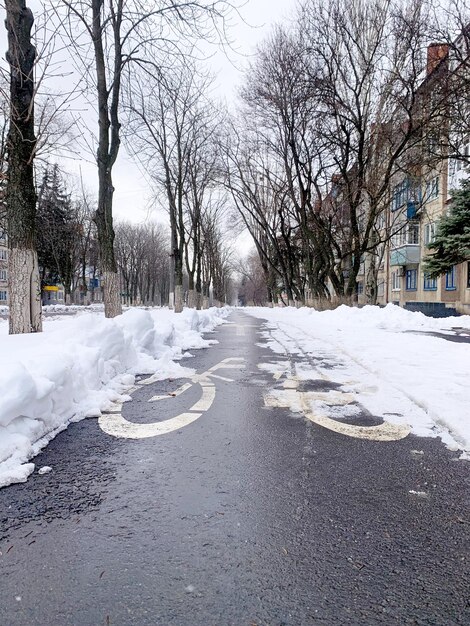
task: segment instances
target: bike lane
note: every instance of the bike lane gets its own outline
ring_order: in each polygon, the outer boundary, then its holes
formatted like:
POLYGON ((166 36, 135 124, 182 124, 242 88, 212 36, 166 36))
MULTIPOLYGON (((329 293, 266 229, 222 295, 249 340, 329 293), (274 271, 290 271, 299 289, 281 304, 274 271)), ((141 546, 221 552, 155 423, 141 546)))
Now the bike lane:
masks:
POLYGON ((248 624, 468 624, 468 522, 465 518, 468 468, 437 441, 408 436, 398 441, 371 441, 345 437, 278 406, 265 407, 262 394, 272 388, 272 376, 257 366, 280 358, 259 343, 262 322, 237 311, 213 336, 220 342, 183 363, 197 370, 199 378, 136 385, 132 400, 99 421, 90 418, 68 428, 36 460, 37 466, 51 465, 53 472, 0 491, 1 553, 0 601, 4 624, 157 624, 200 625, 248 624))

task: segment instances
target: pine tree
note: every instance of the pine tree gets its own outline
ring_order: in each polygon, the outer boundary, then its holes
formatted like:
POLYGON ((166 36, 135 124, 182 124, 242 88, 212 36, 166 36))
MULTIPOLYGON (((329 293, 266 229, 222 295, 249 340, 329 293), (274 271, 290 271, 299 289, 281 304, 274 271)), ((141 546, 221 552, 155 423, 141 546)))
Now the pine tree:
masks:
POLYGON ((426 246, 433 253, 425 259, 424 270, 433 278, 443 275, 455 265, 470 260, 470 180, 466 180, 461 183, 461 188, 453 193, 449 211, 438 223, 435 240, 426 246))
POLYGON ((37 220, 38 243, 37 241, 39 264, 41 271, 41 280, 43 285, 63 283, 66 296, 70 295, 75 261, 75 241, 77 237, 77 225, 71 199, 62 180, 58 166, 55 164, 52 169, 47 168, 44 173, 38 195, 37 220))

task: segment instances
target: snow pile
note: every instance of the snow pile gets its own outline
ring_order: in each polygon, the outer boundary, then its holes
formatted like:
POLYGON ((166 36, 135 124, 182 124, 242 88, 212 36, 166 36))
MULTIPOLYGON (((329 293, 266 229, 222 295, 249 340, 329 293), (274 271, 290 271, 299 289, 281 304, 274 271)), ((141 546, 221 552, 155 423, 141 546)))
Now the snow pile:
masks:
POLYGON ((369 306, 363 308, 339 307, 335 310, 319 312, 312 309, 281 309, 249 308, 247 312, 270 322, 270 346, 279 353, 293 352, 304 356, 304 362, 296 368, 300 378, 318 378, 319 374, 342 385, 343 391, 355 393, 356 400, 372 413, 390 421, 410 423, 413 433, 422 436, 439 436, 450 448, 463 450, 467 458, 470 451, 470 405, 468 398, 470 375, 470 343, 452 341, 445 337, 453 335, 452 328, 470 329, 470 316, 465 316, 436 319, 389 304, 384 308, 369 306), (440 338, 432 335, 439 332, 440 338))
POLYGON ((0 405, 0 487, 26 479, 34 469, 34 464, 26 462, 71 422, 90 416, 98 416, 115 401, 122 400, 126 391, 134 382, 134 374, 155 374, 162 378, 189 373, 176 362, 190 349, 210 345, 211 341, 203 339, 201 335, 223 322, 230 309, 213 309, 203 311, 187 310, 178 315, 166 309, 149 310, 133 309, 114 319, 107 319, 95 311, 79 316, 65 316, 57 320, 44 319, 44 332, 39 334, 8 336, 8 322, 0 321, 0 342, 3 355, 12 355, 7 367, 0 371, 0 386, 2 401, 0 405))

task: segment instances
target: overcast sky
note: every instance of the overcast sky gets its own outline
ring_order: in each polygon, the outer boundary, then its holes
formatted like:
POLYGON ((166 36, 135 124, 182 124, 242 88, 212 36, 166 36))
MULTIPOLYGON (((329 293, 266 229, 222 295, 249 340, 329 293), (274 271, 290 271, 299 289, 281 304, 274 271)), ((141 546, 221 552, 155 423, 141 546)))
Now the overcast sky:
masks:
MULTIPOLYGON (((218 53, 210 59, 213 71, 218 73, 216 94, 225 97, 228 103, 235 98, 236 87, 240 82, 243 69, 257 45, 268 34, 274 23, 287 19, 295 6, 297 0, 248 0, 242 12, 245 23, 237 19, 231 30, 231 36, 234 42, 234 47, 240 54, 230 53, 231 60, 227 59, 223 52, 218 53)), ((135 222, 145 222, 152 216, 153 210, 149 213, 151 199, 147 184, 138 167, 126 153, 123 145, 117 162, 113 169, 113 179, 115 188, 114 201, 114 214, 117 219, 124 219, 135 222)), ((96 167, 91 163, 81 163, 82 174, 89 188, 96 189, 96 167)), ((78 163, 74 168, 78 170, 78 163)))

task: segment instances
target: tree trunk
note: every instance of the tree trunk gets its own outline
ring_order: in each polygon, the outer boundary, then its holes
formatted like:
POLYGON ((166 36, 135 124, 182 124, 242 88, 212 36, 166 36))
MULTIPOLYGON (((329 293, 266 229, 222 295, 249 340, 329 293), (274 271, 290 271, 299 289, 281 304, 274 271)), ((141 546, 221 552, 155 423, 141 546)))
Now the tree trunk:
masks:
MULTIPOLYGON (((91 4, 93 17, 92 34, 94 48, 97 83, 99 136, 97 154, 98 178, 99 185, 98 198, 98 204, 94 220, 96 224, 100 250, 101 270, 105 281, 103 298, 105 311, 105 317, 112 318, 122 313, 119 279, 114 251, 114 239, 115 235, 113 227, 112 206, 114 189, 112 181, 112 168, 116 160, 120 145, 118 113, 118 108, 121 74, 121 69, 116 67, 120 54, 119 50, 115 50, 113 81, 110 90, 107 86, 105 53, 103 47, 102 10, 103 0, 92 0, 91 4), (112 93, 110 107, 109 98, 112 93)), ((119 32, 115 31, 115 43, 119 36, 119 32)), ((120 22, 122 14, 116 19, 120 22)))
POLYGON ((195 308, 196 306, 196 291, 193 289, 188 289, 188 307, 191 308, 195 308))
POLYGON ((183 259, 180 250, 174 250, 175 266, 175 298, 174 309, 176 313, 182 312, 183 308, 183 259))
POLYGON ((170 310, 174 309, 175 295, 174 293, 175 289, 175 268, 174 257, 172 254, 170 257, 170 264, 169 297, 169 301, 168 305, 170 310))
MULTIPOLYGON (((188 285, 187 306, 190 308, 195 308, 196 304, 195 280, 194 278, 196 272, 187 267, 188 277, 188 285)), ((189 265, 187 262, 187 266, 189 265)))
POLYGON ((364 288, 367 303, 373 305, 377 305, 377 300, 378 268, 375 259, 374 255, 371 255, 370 263, 367 269, 365 289, 364 288))
POLYGON ((99 190, 98 207, 95 215, 95 219, 100 249, 101 268, 104 282, 104 292, 103 296, 105 312, 105 317, 110 318, 114 317, 122 313, 122 309, 120 293, 120 283, 114 251, 114 238, 115 236, 112 219, 112 199, 114 191, 110 170, 107 165, 107 157, 102 160, 98 159, 99 185, 99 190))
POLYGON ((183 311, 183 286, 179 284, 175 286, 175 298, 174 309, 175 313, 179 313, 183 311))
POLYGON ((9 334, 15 334, 35 332, 40 332, 42 328, 41 291, 39 278, 37 252, 30 249, 12 248, 9 252, 8 274, 9 278, 9 307, 10 311, 9 322, 9 334))
POLYGON ((117 272, 105 272, 103 274, 103 299, 105 307, 105 316, 111 318, 121 314, 122 312, 122 307, 120 299, 116 302, 115 294, 119 294, 119 278, 117 272))
POLYGON ((34 67, 36 52, 29 39, 34 19, 31 10, 26 7, 25 0, 6 0, 6 26, 8 33, 8 46, 7 59, 10 66, 10 126, 8 136, 8 163, 6 200, 8 220, 9 261, 8 270, 10 307, 9 326, 10 334, 37 332, 42 331, 41 293, 36 246, 36 197, 33 174, 33 162, 36 146, 36 138, 34 132, 34 67))

